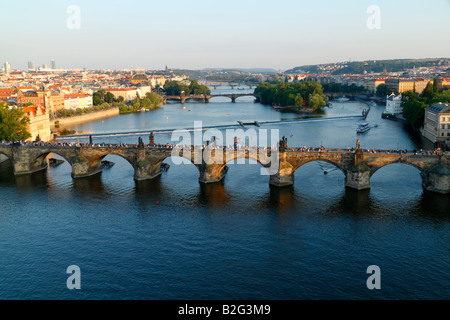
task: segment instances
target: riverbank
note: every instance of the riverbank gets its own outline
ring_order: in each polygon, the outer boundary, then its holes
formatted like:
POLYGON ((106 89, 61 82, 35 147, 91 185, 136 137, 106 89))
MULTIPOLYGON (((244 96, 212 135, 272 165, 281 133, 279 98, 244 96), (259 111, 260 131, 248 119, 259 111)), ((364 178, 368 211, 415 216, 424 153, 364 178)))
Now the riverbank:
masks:
POLYGON ((66 126, 94 121, 117 116, 120 114, 119 107, 111 108, 112 109, 98 111, 81 115, 55 119, 51 120, 50 123, 51 129, 57 129, 66 126))

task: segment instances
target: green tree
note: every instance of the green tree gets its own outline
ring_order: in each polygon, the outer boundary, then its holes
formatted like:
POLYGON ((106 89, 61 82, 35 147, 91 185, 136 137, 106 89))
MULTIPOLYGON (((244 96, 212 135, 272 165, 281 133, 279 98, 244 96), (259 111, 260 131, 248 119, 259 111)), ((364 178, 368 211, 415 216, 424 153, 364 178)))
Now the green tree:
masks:
POLYGON ((318 94, 313 94, 309 96, 308 101, 308 107, 313 109, 315 110, 320 108, 326 105, 326 102, 322 95, 318 94))
POLYGON ((417 129, 423 126, 425 109, 427 106, 427 104, 423 102, 416 99, 412 99, 403 103, 403 115, 404 117, 409 123, 413 128, 417 129))
POLYGON ((376 87, 376 96, 384 98, 392 93, 392 90, 385 84, 381 84, 376 87))
POLYGON ((27 126, 29 122, 29 118, 25 115, 22 109, 16 108, 14 107, 10 109, 5 103, 0 103, 0 140, 9 141, 16 141, 25 140, 32 136, 27 130, 27 126))
POLYGON ((433 80, 433 94, 434 96, 438 94, 439 90, 439 86, 438 79, 435 77, 433 80))

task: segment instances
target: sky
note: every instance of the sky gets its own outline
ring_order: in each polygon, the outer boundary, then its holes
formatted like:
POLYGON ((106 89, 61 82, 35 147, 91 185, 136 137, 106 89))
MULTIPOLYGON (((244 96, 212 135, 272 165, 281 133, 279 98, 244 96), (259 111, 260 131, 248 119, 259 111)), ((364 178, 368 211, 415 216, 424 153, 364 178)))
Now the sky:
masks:
POLYGON ((173 69, 234 68, 269 68, 284 70, 303 65, 348 61, 357 61, 402 58, 450 58, 450 0, 369 0, 308 0, 157 0, 108 0, 44 0, 36 1, 14 0, 0 0, 1 15, 0 24, 0 64, 8 61, 13 69, 27 69, 27 61, 34 61, 36 66, 50 65, 50 60, 55 59, 58 68, 117 69, 141 68, 146 69, 164 69, 166 65, 173 69))

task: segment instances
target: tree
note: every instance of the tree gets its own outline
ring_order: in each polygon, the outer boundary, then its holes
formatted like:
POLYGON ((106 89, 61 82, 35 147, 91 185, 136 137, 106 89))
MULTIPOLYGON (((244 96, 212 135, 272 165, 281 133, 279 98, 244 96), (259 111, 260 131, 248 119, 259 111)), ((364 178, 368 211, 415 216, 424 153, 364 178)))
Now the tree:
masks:
POLYGON ((27 126, 30 120, 25 114, 22 109, 16 108, 14 107, 10 109, 5 103, 0 103, 0 140, 9 141, 16 141, 25 140, 31 137, 31 135, 28 131, 27 126))
POLYGON ((438 79, 435 77, 433 80, 433 92, 434 96, 438 94, 439 90, 439 86, 438 79))
POLYGON ((303 98, 299 93, 295 95, 295 106, 298 107, 302 107, 303 105, 303 98))
POLYGON ((385 84, 381 84, 376 87, 376 96, 385 98, 386 96, 390 95, 393 91, 385 84))
POLYGON ((424 119, 425 109, 428 106, 425 103, 416 99, 412 99, 407 101, 403 103, 403 115, 404 117, 409 123, 413 128, 417 129, 423 126, 424 119))
POLYGON ((427 84, 427 85, 423 91, 421 95, 421 97, 426 99, 427 101, 431 101, 431 100, 434 96, 433 84, 431 82, 427 84))
POLYGON ((313 94, 309 96, 308 101, 308 107, 313 109, 315 110, 320 108, 326 105, 326 102, 322 95, 317 94, 313 94))

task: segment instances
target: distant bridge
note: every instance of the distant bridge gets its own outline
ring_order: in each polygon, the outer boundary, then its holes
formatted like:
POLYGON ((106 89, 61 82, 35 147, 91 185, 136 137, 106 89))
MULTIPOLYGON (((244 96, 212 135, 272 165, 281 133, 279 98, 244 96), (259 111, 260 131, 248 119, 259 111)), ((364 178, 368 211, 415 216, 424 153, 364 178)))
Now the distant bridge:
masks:
POLYGON ((357 98, 357 97, 366 95, 368 94, 362 93, 354 93, 336 92, 324 92, 323 94, 329 98, 330 99, 332 99, 342 97, 344 96, 351 99, 357 98))
POLYGON ((230 98, 232 103, 235 103, 237 98, 244 97, 254 97, 256 98, 255 102, 259 102, 261 101, 261 97, 259 94, 249 93, 240 94, 236 94, 232 93, 234 94, 215 94, 181 95, 164 95, 163 98, 163 102, 167 104, 167 100, 175 100, 179 101, 183 104, 188 100, 199 100, 208 104, 211 98, 220 97, 225 97, 230 98))
POLYGON ((102 160, 109 155, 117 155, 127 160, 134 169, 134 179, 139 180, 153 179, 161 174, 161 165, 165 159, 175 156, 184 158, 195 165, 199 172, 199 183, 214 183, 223 179, 227 171, 227 163, 237 159, 252 159, 268 169, 273 163, 277 164, 275 171, 268 172, 270 185, 280 187, 293 185, 295 171, 306 163, 317 161, 323 161, 332 164, 342 171, 345 176, 345 186, 356 190, 369 189, 371 176, 379 169, 390 164, 401 163, 417 168, 421 173, 423 187, 430 191, 445 194, 450 193, 450 165, 448 152, 438 155, 430 153, 425 154, 403 153, 392 153, 385 151, 375 153, 365 152, 358 146, 355 150, 337 149, 313 150, 308 152, 295 148, 258 149, 212 148, 210 146, 205 148, 193 146, 189 149, 180 149, 169 147, 158 147, 143 144, 127 147, 121 147, 116 145, 78 146, 45 145, 41 146, 0 145, 0 152, 11 160, 15 175, 30 174, 47 168, 47 156, 51 153, 56 154, 64 158, 72 166, 72 177, 76 179, 95 175, 102 171, 102 160))

